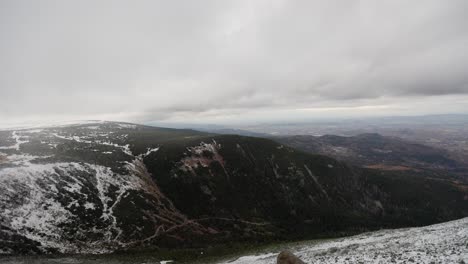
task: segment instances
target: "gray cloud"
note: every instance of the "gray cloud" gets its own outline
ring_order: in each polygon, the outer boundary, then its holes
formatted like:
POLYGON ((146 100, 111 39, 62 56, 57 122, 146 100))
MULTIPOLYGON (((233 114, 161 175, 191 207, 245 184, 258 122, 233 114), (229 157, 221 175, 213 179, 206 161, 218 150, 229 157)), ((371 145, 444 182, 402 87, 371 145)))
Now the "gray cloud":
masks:
MULTIPOLYGON (((0 118, 5 119, 99 117, 106 117, 130 120, 192 120, 193 116, 218 120, 257 113, 258 118, 269 119, 279 115, 287 116, 298 109, 317 109, 300 113, 299 116, 327 114, 332 107, 336 115, 349 113, 349 107, 362 110, 371 105, 390 113, 405 110, 408 115, 417 112, 411 105, 434 104, 430 109, 444 111, 450 108, 437 105, 435 97, 465 99, 468 93, 468 18, 464 12, 468 7, 468 2, 463 0, 441 1, 437 0, 409 1, 288 1, 284 0, 198 1, 60 1, 7 0, 0 3, 0 118)), ((463 111, 461 107, 451 110, 463 111)))

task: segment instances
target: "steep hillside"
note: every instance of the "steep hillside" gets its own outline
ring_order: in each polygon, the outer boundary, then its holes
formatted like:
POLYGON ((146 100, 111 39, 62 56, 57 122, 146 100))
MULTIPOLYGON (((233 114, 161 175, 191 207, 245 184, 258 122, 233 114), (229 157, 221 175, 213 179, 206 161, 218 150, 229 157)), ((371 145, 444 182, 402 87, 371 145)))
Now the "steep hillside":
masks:
POLYGON ((307 154, 266 139, 223 135, 213 135, 194 131, 158 128, 122 123, 101 122, 80 125, 0 132, 0 252, 4 254, 33 253, 102 253, 122 249, 150 247, 196 247, 236 241, 254 241, 295 238, 327 232, 358 230, 387 226, 420 225, 462 217, 468 215, 468 189, 466 185, 449 181, 358 169, 324 156, 307 154))

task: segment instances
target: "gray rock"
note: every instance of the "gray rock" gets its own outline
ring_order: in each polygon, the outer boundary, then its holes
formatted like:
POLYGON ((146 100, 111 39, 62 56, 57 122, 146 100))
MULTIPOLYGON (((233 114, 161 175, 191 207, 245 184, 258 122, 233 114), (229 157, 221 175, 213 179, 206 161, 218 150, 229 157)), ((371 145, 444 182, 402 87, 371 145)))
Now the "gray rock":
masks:
POLYGON ((297 257, 292 253, 288 251, 281 251, 277 258, 277 264, 305 264, 305 262, 304 262, 297 257))

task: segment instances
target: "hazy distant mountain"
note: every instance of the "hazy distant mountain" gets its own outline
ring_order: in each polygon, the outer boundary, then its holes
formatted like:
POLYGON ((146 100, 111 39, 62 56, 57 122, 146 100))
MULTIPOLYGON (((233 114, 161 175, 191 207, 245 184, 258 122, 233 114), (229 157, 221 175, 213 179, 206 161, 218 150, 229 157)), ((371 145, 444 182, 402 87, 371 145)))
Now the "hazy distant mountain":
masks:
POLYGON ((365 118, 352 118, 330 119, 314 120, 299 122, 280 122, 268 124, 266 123, 254 125, 243 125, 236 128, 259 133, 263 133, 277 135, 324 135, 328 134, 348 136, 353 136, 365 133, 378 133, 386 135, 388 134, 383 132, 395 132, 409 130, 418 131, 430 129, 435 131, 446 130, 446 132, 455 131, 466 131, 468 128, 468 115, 458 114, 446 115, 408 116, 369 117, 365 118))
POLYGON ((464 160, 456 159, 448 151, 404 140, 394 137, 388 137, 373 133, 347 137, 331 135, 319 136, 310 136, 306 135, 296 136, 287 136, 275 138, 275 140, 284 144, 310 153, 325 155, 363 167, 386 170, 401 171, 409 171, 432 177, 450 178, 450 177, 462 179, 468 181, 468 164, 464 160))
POLYGON ((243 136, 256 137, 267 138, 271 137, 271 135, 264 133, 259 133, 246 130, 238 129, 224 128, 222 129, 197 129, 197 130, 211 133, 227 135, 239 135, 243 136))
POLYGON ((324 156, 307 154, 267 139, 229 135, 217 135, 189 130, 159 128, 123 123, 97 122, 92 123, 0 132, 0 254, 57 252, 68 253, 99 253, 123 249, 148 247, 195 247, 235 241, 254 241, 303 237, 326 232, 427 224, 468 216, 468 186, 456 182, 382 171, 360 169, 324 156))

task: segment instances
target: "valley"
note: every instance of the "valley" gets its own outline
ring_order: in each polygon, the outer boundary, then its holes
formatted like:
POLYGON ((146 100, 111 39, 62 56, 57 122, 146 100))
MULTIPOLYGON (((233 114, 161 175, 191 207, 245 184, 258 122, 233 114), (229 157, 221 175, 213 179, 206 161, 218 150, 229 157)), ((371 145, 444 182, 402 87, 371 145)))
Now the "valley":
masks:
POLYGON ((463 182, 406 171, 364 169, 326 156, 306 153, 268 139, 230 135, 219 135, 191 130, 162 128, 115 122, 89 122, 80 124, 16 130, 0 131, 0 207, 2 211, 0 222, 0 252, 4 255, 31 254, 98 254, 139 249, 181 249, 200 248, 231 243, 262 242, 310 238, 345 232, 359 232, 376 229, 426 225, 468 216, 468 189, 463 182))

